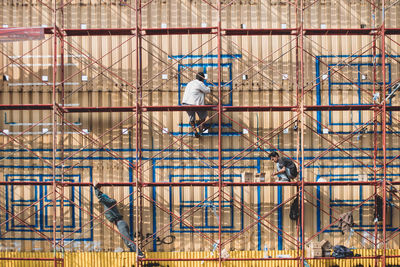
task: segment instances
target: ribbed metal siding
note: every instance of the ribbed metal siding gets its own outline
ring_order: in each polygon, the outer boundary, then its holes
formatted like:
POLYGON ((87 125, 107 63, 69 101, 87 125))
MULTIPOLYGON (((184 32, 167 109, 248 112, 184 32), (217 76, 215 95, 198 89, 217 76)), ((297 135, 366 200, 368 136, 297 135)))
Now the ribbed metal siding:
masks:
MULTIPOLYGON (((134 253, 95 252, 77 252, 75 253, 66 253, 64 259, 64 267, 97 267, 106 266, 113 267, 132 266, 136 261, 134 253)), ((358 264, 366 266, 375 266, 375 259, 337 259, 321 260, 316 259, 306 261, 312 267, 320 267, 336 265, 343 267, 353 267, 358 264)), ((222 265, 227 266, 243 267, 247 266, 264 267, 291 267, 296 265, 296 261, 284 260, 277 261, 225 261, 222 265)), ((157 253, 148 253, 148 257, 165 259, 172 258, 179 258, 183 259, 194 258, 211 258, 210 252, 159 252, 157 253)), ((211 267, 218 266, 218 262, 198 261, 161 261, 157 262, 162 266, 179 267, 211 267)), ((53 262, 37 261, 8 261, 0 260, 0 266, 9 267, 41 267, 54 266, 53 262)), ((0 257, 4 257, 49 258, 53 257, 54 253, 23 252, 25 253, 11 252, 1 252, 0 257)), ((263 251, 232 251, 229 255, 234 258, 263 258, 263 251)), ((296 255, 296 251, 269 251, 268 255, 274 257, 281 254, 290 255, 293 257, 296 255)), ((365 256, 373 256, 374 250, 355 250, 355 253, 359 253, 365 256)), ((388 258, 387 264, 395 265, 400 263, 400 259, 396 258, 388 258)), ((386 255, 399 255, 400 250, 388 250, 386 255)), ((381 266, 378 259, 378 266, 381 266)), ((380 250, 378 255, 382 253, 380 250)), ((57 256, 61 257, 61 253, 57 256)))

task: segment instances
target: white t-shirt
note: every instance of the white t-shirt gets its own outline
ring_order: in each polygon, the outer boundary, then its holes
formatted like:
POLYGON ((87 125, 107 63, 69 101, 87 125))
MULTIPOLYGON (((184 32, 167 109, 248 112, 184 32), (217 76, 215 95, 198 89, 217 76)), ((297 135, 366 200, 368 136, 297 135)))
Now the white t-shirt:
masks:
POLYGON ((204 105, 205 94, 210 93, 211 91, 204 83, 196 79, 188 83, 185 89, 182 102, 183 104, 194 105, 204 105))

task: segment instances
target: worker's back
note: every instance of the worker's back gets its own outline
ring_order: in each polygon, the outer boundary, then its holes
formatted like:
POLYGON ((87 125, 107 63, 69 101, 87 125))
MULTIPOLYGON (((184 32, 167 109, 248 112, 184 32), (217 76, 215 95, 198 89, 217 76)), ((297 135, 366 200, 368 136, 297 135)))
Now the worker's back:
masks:
POLYGON ((205 94, 210 93, 210 88, 206 87, 204 83, 196 79, 188 83, 185 89, 185 90, 182 102, 183 104, 192 105, 204 105, 205 94))

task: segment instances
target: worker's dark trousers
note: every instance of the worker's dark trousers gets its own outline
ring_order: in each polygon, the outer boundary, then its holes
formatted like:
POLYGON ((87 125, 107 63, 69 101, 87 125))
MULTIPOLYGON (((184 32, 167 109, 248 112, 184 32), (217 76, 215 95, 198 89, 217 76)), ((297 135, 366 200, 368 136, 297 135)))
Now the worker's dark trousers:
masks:
MULTIPOLYGON (((132 252, 136 252, 136 245, 130 240, 129 227, 125 221, 124 220, 120 220, 116 222, 117 227, 122 236, 123 240, 127 247, 129 247, 130 251, 132 252)), ((139 249, 139 254, 141 254, 141 252, 139 249)))

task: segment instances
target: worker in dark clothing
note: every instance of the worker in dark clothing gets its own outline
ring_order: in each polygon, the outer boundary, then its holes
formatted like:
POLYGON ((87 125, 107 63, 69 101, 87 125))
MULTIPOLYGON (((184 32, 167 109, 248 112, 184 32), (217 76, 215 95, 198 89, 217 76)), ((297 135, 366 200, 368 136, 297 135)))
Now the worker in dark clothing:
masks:
POLYGON ((273 173, 272 176, 276 176, 278 177, 277 181, 280 182, 288 182, 292 179, 296 178, 297 174, 298 174, 296 165, 294 163, 290 158, 284 157, 280 157, 278 153, 274 151, 275 152, 273 152, 269 154, 269 158, 275 163, 276 163, 277 168, 277 172, 273 173))
MULTIPOLYGON (((123 216, 120 213, 117 207, 117 201, 111 198, 99 190, 101 186, 98 183, 94 185, 95 193, 101 204, 103 204, 105 210, 105 215, 106 219, 116 225, 122 237, 124 242, 131 252, 136 252, 136 246, 134 242, 129 238, 129 227, 127 223, 123 220, 123 216)), ((144 257, 144 255, 140 249, 138 249, 138 257, 144 257)))
POLYGON ((341 232, 343 236, 345 232, 350 232, 355 225, 353 217, 351 210, 350 212, 345 213, 340 216, 340 219, 338 223, 338 227, 341 231, 341 232))

